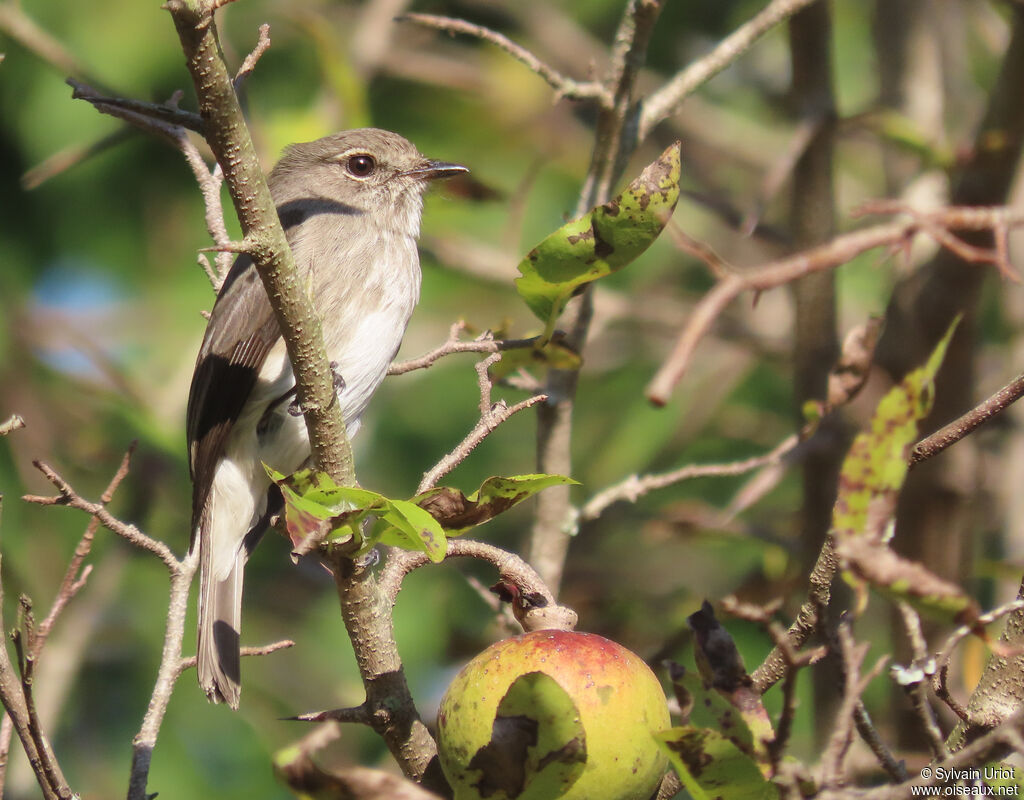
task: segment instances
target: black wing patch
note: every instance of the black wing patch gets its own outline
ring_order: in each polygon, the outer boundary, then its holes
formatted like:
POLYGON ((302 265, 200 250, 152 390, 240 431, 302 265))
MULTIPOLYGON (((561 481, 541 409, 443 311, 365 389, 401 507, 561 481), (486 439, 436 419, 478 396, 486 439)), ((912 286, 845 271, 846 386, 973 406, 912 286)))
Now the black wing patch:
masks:
POLYGON ((190 470, 194 486, 192 517, 193 537, 209 495, 216 466, 223 453, 227 438, 251 393, 267 355, 280 337, 280 332, 264 288, 249 257, 244 255, 237 259, 226 279, 213 310, 197 360, 188 402, 187 425, 190 470))

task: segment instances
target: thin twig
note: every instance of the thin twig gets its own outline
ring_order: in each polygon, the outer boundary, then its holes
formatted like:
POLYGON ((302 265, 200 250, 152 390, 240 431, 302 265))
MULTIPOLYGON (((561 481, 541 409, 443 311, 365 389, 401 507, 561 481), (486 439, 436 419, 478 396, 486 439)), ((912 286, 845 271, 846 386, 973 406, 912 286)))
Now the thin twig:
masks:
POLYGON ((150 701, 139 729, 132 741, 132 755, 127 796, 128 800, 145 800, 150 797, 147 788, 153 750, 175 685, 182 672, 182 646, 188 601, 189 590, 199 562, 198 548, 193 548, 182 561, 167 562, 170 573, 169 601, 161 657, 150 701))
POLYGON ((457 466, 483 441, 498 427, 516 413, 547 399, 545 395, 536 395, 509 406, 503 399, 492 404, 490 398, 491 381, 487 373, 488 368, 500 359, 501 354, 496 352, 476 364, 480 393, 480 418, 468 435, 451 451, 447 454, 432 468, 426 472, 417 489, 417 495, 436 486, 437 482, 457 466))
POLYGON ((1024 393, 1024 374, 1021 374, 988 398, 958 418, 916 444, 911 454, 910 463, 912 467, 925 460, 932 457, 966 436, 1018 400, 1024 393))
MULTIPOLYGON (((494 566, 503 580, 511 581, 524 595, 541 595, 549 602, 554 602, 553 596, 536 571, 521 557, 493 545, 466 538, 454 538, 449 540, 445 559, 465 557, 486 561, 494 566)), ((413 571, 431 562, 424 552, 392 550, 382 571, 379 585, 384 600, 393 606, 396 601, 405 577, 413 571)))
MULTIPOLYGON (((808 599, 801 606, 794 621, 787 630, 786 638, 790 648, 797 649, 802 647, 819 629, 827 611, 831 596, 831 585, 838 566, 832 537, 827 537, 809 577, 808 599)), ((776 645, 758 668, 750 674, 754 685, 762 694, 784 676, 786 671, 786 655, 784 649, 776 645)))
POLYGON ((1024 599, 1018 598, 983 614, 970 624, 962 625, 950 634, 936 656, 936 670, 932 678, 932 685, 937 697, 953 710, 962 721, 969 722, 968 712, 950 693, 948 685, 948 676, 950 661, 957 646, 970 635, 975 634, 981 629, 1004 616, 1024 609, 1024 599))
MULTIPOLYGON (((37 660, 52 628, 63 609, 84 585, 91 570, 91 564, 81 571, 82 564, 90 551, 99 522, 95 516, 91 518, 70 560, 56 597, 47 615, 37 627, 30 654, 37 660)), ((110 503, 117 489, 128 473, 137 442, 133 442, 123 457, 120 465, 101 496, 100 501, 104 506, 110 503)))
POLYGON ((257 43, 252 51, 247 55, 234 78, 233 83, 235 91, 239 91, 243 83, 253 72, 259 60, 271 45, 269 24, 263 23, 259 28, 257 43))
MULTIPOLYGON (((899 782, 907 779, 908 775, 904 763, 896 759, 882 738, 872 721, 863 700, 858 700, 854 709, 854 723, 861 738, 872 752, 882 767, 893 780, 899 782)), ((884 663, 880 660, 876 674, 884 663)))
POLYGON ((913 661, 909 667, 893 666, 892 670, 894 678, 907 694, 920 721, 934 759, 941 760, 949 756, 949 752, 932 708, 927 698, 928 677, 935 674, 935 661, 929 657, 920 617, 910 604, 901 600, 897 605, 910 644, 913 661))
POLYGON ((461 321, 452 325, 448 339, 440 346, 419 357, 402 362, 393 363, 388 370, 388 375, 398 375, 419 369, 428 368, 445 356, 457 353, 496 353, 514 349, 525 349, 533 346, 541 337, 513 340, 495 340, 490 332, 485 332, 472 341, 460 341, 459 336, 465 328, 465 323, 461 321))
MULTIPOLYGON (((664 405, 689 366, 697 344, 708 332, 714 322, 731 302, 746 291, 761 292, 787 284, 812 273, 836 268, 864 252, 880 247, 903 246, 916 234, 934 235, 937 230, 964 230, 975 231, 1017 227, 1024 223, 1024 214, 1020 210, 1003 207, 982 208, 952 206, 925 214, 914 214, 900 221, 878 225, 835 237, 825 244, 753 269, 727 274, 697 303, 672 352, 647 387, 647 397, 655 404, 664 405)), ((997 263, 994 255, 987 263, 997 263)))
POLYGON ((370 713, 365 705, 349 707, 303 713, 287 719, 295 721, 318 723, 331 721, 341 723, 348 723, 370 725, 370 713))
POLYGON ((605 105, 611 104, 611 98, 604 85, 597 81, 577 81, 562 74, 524 47, 512 41, 502 34, 487 28, 464 20, 430 14, 416 13, 406 13, 397 17, 397 21, 406 21, 454 34, 458 33, 472 36, 492 44, 522 63, 549 84, 559 96, 574 100, 596 100, 605 105))
POLYGON ((742 55, 763 35, 815 0, 774 0, 757 15, 718 43, 713 50, 678 73, 667 83, 645 101, 639 124, 639 139, 644 140, 656 125, 676 112, 686 98, 700 86, 727 67, 742 55))
MULTIPOLYGON (((1002 724, 966 745, 946 759, 931 765, 926 778, 924 773, 912 780, 893 785, 887 785, 857 793, 858 800, 908 800, 919 795, 920 787, 941 785, 948 782, 949 776, 970 767, 976 767, 1004 757, 1009 752, 1024 752, 1024 711, 1017 711, 1002 724)), ((823 800, 840 800, 844 796, 849 796, 846 792, 838 793, 823 792, 817 796, 823 800)))
POLYGON ((0 423, 0 436, 5 436, 14 431, 25 427, 25 421, 19 414, 12 414, 9 418, 2 423, 0 423))
POLYGON ((44 183, 92 157, 104 152, 136 135, 136 130, 129 127, 122 127, 87 144, 75 143, 49 156, 35 166, 27 170, 21 177, 21 187, 27 191, 34 190, 44 183))
POLYGON ((855 644, 848 625, 844 623, 837 628, 840 653, 844 668, 844 688, 842 701, 836 715, 836 722, 822 757, 821 782, 823 787, 832 789, 843 784, 846 775, 845 764, 848 751, 853 739, 853 733, 857 720, 857 711, 864 689, 883 667, 887 657, 880 658, 872 669, 862 678, 860 674, 860 668, 870 647, 869 643, 855 644))
POLYGON ((62 43, 41 27, 25 13, 20 3, 12 0, 0 3, 0 30, 12 39, 18 41, 21 45, 64 75, 86 76, 87 70, 71 52, 62 43))
POLYGON ((56 497, 25 495, 22 499, 26 502, 42 505, 62 505, 84 511, 97 518, 104 527, 138 547, 146 550, 159 557, 172 572, 178 569, 180 563, 166 544, 150 537, 133 525, 122 522, 109 513, 101 503, 91 503, 83 498, 55 471, 44 462, 34 461, 33 463, 58 490, 60 494, 56 497))
POLYGON ((153 119, 188 129, 203 134, 204 123, 200 115, 166 104, 157 104, 141 101, 104 95, 89 85, 73 78, 67 78, 67 84, 73 88, 72 98, 85 100, 103 112, 110 114, 115 110, 153 119))
MULTIPOLYGON (((284 639, 265 645, 240 647, 240 655, 243 657, 249 657, 269 655, 280 650, 287 649, 295 646, 295 641, 288 639, 284 639)), ((179 673, 195 667, 197 662, 197 656, 190 656, 180 660, 178 669, 179 673)))
POLYGON ((743 474, 765 466, 778 464, 797 447, 800 441, 798 435, 790 435, 768 453, 739 461, 714 464, 691 464, 669 472, 639 476, 635 474, 629 476, 622 481, 599 492, 584 504, 580 512, 580 522, 596 520, 609 506, 619 501, 635 502, 649 492, 695 478, 733 476, 743 474))

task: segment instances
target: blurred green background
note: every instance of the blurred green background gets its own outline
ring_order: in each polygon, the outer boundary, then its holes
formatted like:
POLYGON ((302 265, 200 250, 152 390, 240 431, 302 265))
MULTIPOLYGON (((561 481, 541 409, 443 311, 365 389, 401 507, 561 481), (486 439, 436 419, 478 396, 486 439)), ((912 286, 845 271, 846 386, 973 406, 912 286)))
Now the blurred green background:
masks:
MULTIPOLYGON (((132 440, 140 441, 131 473, 110 508, 179 552, 187 547, 190 494, 182 424, 190 377, 213 294, 195 256, 207 244, 201 199, 182 157, 164 143, 135 132, 26 189, 31 170, 122 130, 122 124, 69 97, 67 70, 0 32, 0 373, 0 420, 17 411, 28 426, 0 441, 5 625, 12 626, 21 592, 44 614, 88 518, 71 510, 25 505, 22 493, 51 493, 32 460, 50 463, 86 497, 97 498, 132 440)), ((253 134, 267 168, 286 143, 368 124, 399 131, 431 157, 468 164, 478 184, 437 190, 427 199, 422 238, 423 296, 401 354, 415 356, 441 343, 455 320, 520 338, 540 329, 512 288, 518 258, 572 212, 592 146, 592 111, 557 98, 540 79, 493 47, 391 21, 405 9, 461 16, 504 32, 573 77, 603 72, 622 0, 367 2, 240 0, 221 11, 222 46, 235 67, 255 44, 259 23, 270 22, 272 45, 243 89, 253 134)), ((789 356, 792 308, 785 290, 734 304, 700 348, 692 369, 666 409, 651 408, 642 392, 711 277, 706 267, 675 244, 670 230, 641 260, 598 287, 596 320, 580 387, 574 455, 578 502, 630 474, 767 452, 794 428, 789 356)), ((581 629, 607 634, 642 654, 688 660, 684 620, 702 601, 735 592, 757 602, 802 591, 792 569, 799 484, 791 475, 737 520, 723 523, 720 515, 746 479, 700 480, 658 492, 635 505, 619 504, 573 541, 563 598, 581 613, 581 629)), ((247 569, 244 643, 295 638, 296 648, 245 663, 242 708, 237 714, 207 704, 189 672, 177 687, 154 757, 150 788, 165 797, 272 798, 289 796, 270 776, 269 755, 306 730, 280 718, 315 709, 359 704, 363 696, 329 577, 313 564, 292 567, 285 542, 270 536, 247 569)), ((134 736, 146 706, 160 653, 168 579, 162 565, 101 530, 94 546, 89 584, 66 612, 45 652, 38 688, 57 751, 72 785, 88 799, 122 795, 134 736)), ((765 176, 783 155, 796 124, 787 101, 789 71, 785 31, 775 31, 705 87, 639 151, 626 173, 632 177, 676 137, 684 141, 684 189, 673 223, 738 265, 755 265, 782 254, 786 244, 741 235, 713 210, 716 204, 753 211, 765 176)), ((183 88, 183 108, 195 105, 172 22, 157 2, 36 0, 20 10, 63 46, 79 77, 125 96, 162 102, 183 88)), ((362 485, 395 496, 411 495, 421 475, 464 436, 476 421, 478 398, 472 355, 385 381, 354 444, 362 485)), ((429 719, 452 671, 498 634, 491 613, 463 576, 493 581, 487 569, 462 564, 421 570, 408 579, 397 607, 398 640, 421 712, 429 719)), ((855 120, 877 103, 877 59, 871 34, 873 3, 834 2, 837 104, 845 119, 836 160, 839 213, 889 191, 880 136, 855 120)), ((917 131, 910 163, 914 177, 943 183, 943 161, 974 129, 1008 32, 997 6, 951 2, 961 23, 948 70, 957 77, 940 131, 917 131)), ((761 0, 693 0, 666 4, 640 86, 650 90, 763 7, 761 0)), ((529 411, 506 423, 447 481, 469 492, 489 475, 533 472, 535 419, 529 411)), ((872 253, 839 270, 841 331, 883 310, 901 265, 872 253)), ((1006 381, 1014 325, 994 287, 987 305, 979 394, 1006 381)), ((347 727, 330 754, 337 763, 386 764, 388 756, 373 734, 347 727)), ((487 540, 517 549, 531 521, 529 503, 478 531, 487 540)), ((751 666, 770 648, 766 637, 751 626, 732 624, 751 666)), ((8 780, 9 797, 36 796, 23 763, 8 780)), ((785 191, 763 210, 766 224, 785 222, 785 191)), ((1006 507, 994 503, 982 531, 1000 531, 1006 507)), ((977 539, 989 551, 1006 547, 994 534, 977 539)), ((814 750, 805 719, 797 748, 814 750)), ((499 393, 513 401, 525 395, 507 387, 499 393)))

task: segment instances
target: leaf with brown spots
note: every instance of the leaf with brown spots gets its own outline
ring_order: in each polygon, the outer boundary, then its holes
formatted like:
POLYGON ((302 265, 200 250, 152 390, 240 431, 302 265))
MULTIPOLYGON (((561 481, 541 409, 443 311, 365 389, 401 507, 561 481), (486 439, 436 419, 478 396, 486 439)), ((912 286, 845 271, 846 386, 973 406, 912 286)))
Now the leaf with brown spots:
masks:
POLYGON ((413 501, 432 515, 449 535, 458 535, 489 520, 535 494, 551 486, 577 484, 574 480, 565 476, 542 474, 529 474, 509 477, 496 476, 486 479, 477 490, 467 495, 456 489, 448 487, 435 488, 415 497, 413 501))
POLYGON ((519 265, 520 276, 515 283, 519 293, 531 310, 546 325, 542 341, 550 340, 556 322, 569 299, 584 285, 625 267, 639 256, 657 239, 673 212, 679 196, 679 181, 681 172, 680 143, 676 142, 642 172, 620 195, 561 227, 547 237, 528 254, 519 265))
POLYGON ((770 770, 766 742, 774 737, 771 722, 752 685, 736 686, 733 692, 725 692, 711 687, 710 682, 695 673, 678 668, 671 676, 677 698, 690 698, 688 722, 692 728, 716 732, 731 743, 755 763, 764 775, 770 770))
POLYGON ((889 548, 897 501, 908 471, 911 450, 918 437, 919 423, 929 414, 933 402, 935 378, 960 318, 954 321, 925 364, 909 373, 881 399, 868 430, 858 434, 842 466, 832 524, 832 533, 843 574, 858 594, 858 610, 866 604, 868 586, 908 602, 921 609, 963 623, 970 623, 978 616, 978 605, 960 587, 932 573, 922 565, 899 556, 889 548))
POLYGON ((765 778, 754 761, 731 741, 716 731, 688 725, 659 733, 654 736, 668 754, 686 790, 694 800, 778 800, 779 788, 765 778))
POLYGON ((338 486, 329 475, 306 469, 287 476, 266 467, 269 475, 281 490, 285 506, 285 523, 292 542, 297 546, 314 532, 325 531, 324 542, 355 542, 354 555, 366 552, 379 542, 409 550, 425 552, 435 563, 444 559, 447 543, 443 528, 431 515, 412 501, 390 499, 381 494, 357 487, 338 486), (377 520, 368 533, 364 530, 364 522, 369 519, 377 520))

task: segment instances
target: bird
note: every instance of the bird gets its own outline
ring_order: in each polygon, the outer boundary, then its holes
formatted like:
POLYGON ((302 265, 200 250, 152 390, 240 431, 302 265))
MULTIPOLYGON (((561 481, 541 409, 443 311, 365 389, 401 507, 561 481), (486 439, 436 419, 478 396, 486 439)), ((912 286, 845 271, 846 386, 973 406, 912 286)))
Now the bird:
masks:
MULTIPOLYGON (((295 397, 295 381, 283 339, 265 289, 249 255, 241 254, 230 269, 217 296, 196 361, 186 412, 187 445, 193 492, 190 551, 199 548, 197 672, 200 686, 211 701, 238 708, 240 696, 240 633, 243 569, 252 551, 282 505, 280 493, 267 475, 264 464, 288 475, 310 460, 309 436, 295 397)), ((335 389, 349 437, 356 433, 362 415, 399 348, 419 295, 421 277, 417 247, 424 193, 430 182, 468 172, 463 165, 428 159, 400 134, 373 128, 343 131, 314 141, 289 145, 268 177, 268 185, 300 277, 320 317, 327 354, 335 374, 335 389)))

